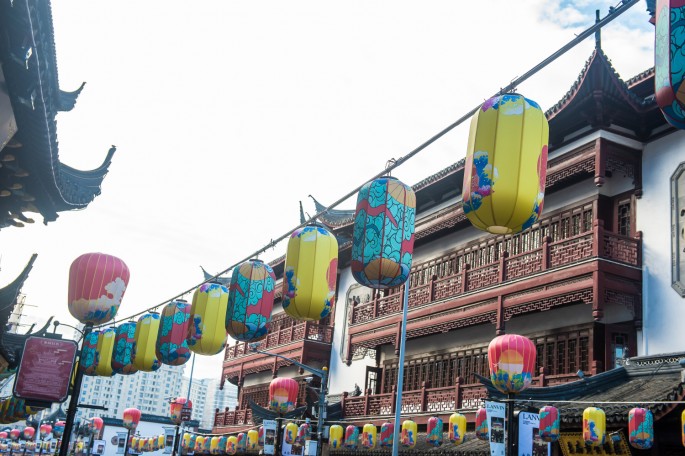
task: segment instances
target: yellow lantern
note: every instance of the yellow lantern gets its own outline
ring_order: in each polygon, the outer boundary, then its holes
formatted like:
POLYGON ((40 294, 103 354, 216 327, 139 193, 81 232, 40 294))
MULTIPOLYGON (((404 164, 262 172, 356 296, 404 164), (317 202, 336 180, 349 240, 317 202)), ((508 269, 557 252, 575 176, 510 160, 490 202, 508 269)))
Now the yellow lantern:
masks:
POLYGON ((602 409, 595 407, 587 407, 583 413, 583 438, 586 444, 592 446, 599 446, 605 444, 606 428, 606 418, 605 413, 602 409))
POLYGON ((189 433, 185 433, 183 434, 182 445, 182 449, 186 450, 190 450, 191 448, 190 442, 191 440, 191 434, 189 433))
POLYGON ((226 449, 226 453, 230 455, 234 455, 237 453, 238 441, 238 440, 236 436, 229 436, 227 440, 226 449))
POLYGON ((98 332, 97 349, 99 360, 96 369, 96 374, 100 376, 110 377, 115 374, 111 365, 116 336, 116 330, 111 328, 98 332))
POLYGON ((453 413, 449 419, 449 424, 448 437, 451 442, 457 445, 464 443, 466 435, 466 417, 459 413, 453 413))
POLYGON ((131 445, 130 443, 131 449, 135 452, 137 452, 139 447, 139 438, 137 437, 133 437, 131 440, 131 445))
POLYGON ((205 437, 201 436, 198 435, 195 440, 195 444, 194 451, 198 453, 201 453, 203 449, 205 437))
POLYGON ((370 450, 375 448, 377 443, 377 429, 375 425, 370 423, 368 423, 363 426, 362 435, 362 447, 370 450))
POLYGON ((135 338, 135 347, 133 357, 133 364, 139 370, 145 372, 154 372, 162 366, 156 356, 156 343, 159 329, 160 319, 159 314, 153 313, 149 313, 140 317, 136 325, 135 338))
POLYGON ((285 427, 285 437, 284 439, 287 444, 291 444, 295 443, 299 428, 298 427, 295 423, 291 422, 289 422, 285 427))
POLYGON ((417 436, 417 425, 414 421, 410 420, 405 420, 402 424, 401 436, 400 441, 402 445, 407 448, 414 448, 416 444, 417 436))
POLYGON ((191 322, 187 339, 190 350, 198 354, 211 356, 221 352, 225 348, 227 337, 225 322, 227 312, 228 296, 228 290, 225 286, 215 283, 205 283, 195 290, 191 308, 191 322))
POLYGON ((216 436, 215 436, 211 438, 210 445, 210 454, 219 454, 218 449, 219 449, 219 445, 220 437, 216 436))
POLYGON ((164 449, 165 447, 165 436, 163 435, 159 435, 157 438, 157 447, 160 449, 164 449))
POLYGON ((546 174, 549 127, 545 116, 538 104, 517 94, 505 94, 487 100, 473 117, 470 128, 462 191, 463 211, 474 227, 495 234, 506 234, 519 232, 532 226, 542 214, 546 174))
POLYGON ((252 429, 247 432, 247 448, 249 451, 253 451, 258 449, 259 447, 259 434, 257 430, 253 429, 252 429))
POLYGON ((329 314, 335 300, 338 258, 338 244, 336 238, 320 224, 308 225, 293 232, 288 242, 283 283, 283 296, 282 305, 286 313, 295 319, 312 321, 324 318, 329 314))
MULTIPOLYGON (((329 442, 331 449, 338 449, 342 448, 343 442, 344 430, 342 426, 338 425, 331 425, 329 431, 329 442)), ((685 418, 685 412, 683 412, 684 416, 685 418)))

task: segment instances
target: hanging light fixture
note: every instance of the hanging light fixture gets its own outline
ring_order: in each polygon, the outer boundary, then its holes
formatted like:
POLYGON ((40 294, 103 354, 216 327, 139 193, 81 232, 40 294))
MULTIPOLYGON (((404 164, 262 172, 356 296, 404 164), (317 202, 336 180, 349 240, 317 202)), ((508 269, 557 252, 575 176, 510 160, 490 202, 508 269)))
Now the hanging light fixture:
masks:
POLYGON ((190 351, 186 338, 190 328, 190 317, 191 305, 182 300, 175 300, 166 305, 163 309, 161 314, 160 323, 156 344, 156 355, 158 360, 164 364, 175 366, 179 366, 185 364, 190 358, 190 351))
POLYGON ((465 442, 466 436, 466 417, 459 413, 452 413, 449 418, 449 424, 448 437, 451 442, 456 445, 459 445, 465 442))
POLYGON ((377 429, 375 425, 371 423, 368 423, 363 426, 362 431, 362 447, 368 450, 375 449, 377 442, 377 429))
POLYGON ((329 442, 332 449, 338 449, 342 448, 343 442, 343 437, 344 431, 342 426, 336 424, 330 426, 329 433, 329 442))
POLYGON ((112 368, 112 361, 116 336, 116 330, 113 328, 109 328, 101 331, 97 331, 97 348, 98 362, 95 371, 96 375, 106 377, 110 377, 116 374, 112 368))
POLYGON ((406 282, 411 268, 413 251, 416 208, 416 198, 412 188, 389 176, 376 179, 364 185, 359 191, 355 216, 351 256, 351 271, 356 281, 364 286, 377 289, 382 289, 396 287, 406 282))
POLYGON ((237 452, 237 446, 238 442, 236 436, 229 436, 227 440, 226 453, 230 455, 235 455, 237 452))
MULTIPOLYGON (((41 424, 39 428, 39 433, 41 440, 44 440, 51 434, 52 430, 52 426, 49 424, 41 424)), ((6 436, 4 437, 0 434, 0 439, 5 438, 6 438, 6 436)))
POLYGON ((593 446, 600 446, 605 443, 606 431, 606 417, 605 413, 602 409, 595 407, 587 407, 583 413, 583 439, 587 445, 593 446))
POLYGON ((259 260, 253 259, 242 264, 233 270, 229 291, 227 311, 225 319, 226 331, 233 339, 241 341, 252 341, 259 340, 267 334, 267 324, 270 320, 274 302, 276 278, 272 268, 259 260))
POLYGON ((260 446, 259 441, 259 434, 257 430, 253 429, 252 429, 247 432, 247 449, 250 451, 254 451, 258 450, 260 446))
POLYGON ((265 444, 265 440, 264 442, 265 437, 265 433, 264 426, 259 426, 258 431, 258 443, 259 447, 263 448, 265 444))
POLYGON ((228 436, 226 435, 221 435, 219 439, 218 450, 218 454, 223 454, 227 452, 228 436))
POLYGON ((278 413, 286 413, 295 409, 299 389, 299 385, 296 380, 289 378, 281 378, 279 377, 272 380, 269 387, 269 409, 278 413))
POLYGON ((537 103, 517 94, 507 94, 488 99, 476 113, 471 122, 462 189, 463 211, 474 227, 495 234, 506 234, 519 232, 532 226, 542 214, 545 186, 549 129, 545 115, 537 103))
POLYGON ((518 393, 529 387, 531 383, 536 361, 536 348, 531 340, 523 336, 512 334, 505 334, 494 338, 490 343, 488 349, 488 359, 493 386, 503 393, 518 393))
POLYGON ((211 356, 221 352, 225 348, 227 337, 225 323, 229 293, 227 288, 217 283, 205 283, 195 290, 191 308, 191 322, 188 333, 187 340, 190 350, 198 354, 211 356))
POLYGON ((386 448, 390 448, 393 446, 394 434, 394 423, 390 422, 391 421, 386 421, 381 425, 380 446, 386 448))
POLYGON ((438 417, 430 417, 427 422, 427 443, 432 446, 437 447, 441 446, 443 442, 443 421, 438 417))
POLYGON ((291 422, 288 422, 285 427, 285 443, 289 444, 291 445, 295 443, 298 431, 298 427, 295 423, 291 422))
POLYGON ((84 336, 83 345, 81 351, 81 355, 79 358, 78 366, 84 375, 92 376, 96 375, 96 370, 98 363, 98 359, 97 344, 99 331, 94 331, 84 336))
POLYGON ((141 411, 136 408, 126 408, 123 413, 123 427, 134 432, 137 427, 141 417, 141 411))
POLYGON ((88 253, 78 257, 71 265, 69 273, 68 308, 73 317, 82 323, 96 325, 102 324, 114 318, 120 305, 130 277, 129 269, 121 259, 113 256, 101 253, 88 253))
POLYGON ((35 430, 36 429, 31 426, 27 426, 23 429, 22 436, 24 440, 32 440, 35 434, 35 430))
POLYGON ((414 421, 410 420, 405 420, 402 424, 401 434, 400 441, 401 445, 407 448, 414 448, 416 444, 417 434, 417 425, 414 421))
POLYGON ((205 454, 209 454, 211 449, 211 437, 209 436, 204 436, 203 439, 201 452, 205 454))
POLYGON ((158 370, 162 366, 156 356, 156 344, 160 322, 160 316, 156 313, 148 313, 141 316, 136 324, 135 339, 135 344, 133 354, 133 364, 139 371, 146 372, 153 372, 158 370))
POLYGON ((679 42, 682 29, 680 16, 683 4, 676 0, 657 0, 656 5, 655 20, 655 59, 654 72, 655 96, 657 104, 668 123, 677 128, 685 129, 685 88, 683 84, 685 77, 681 69, 682 65, 682 55, 679 50, 679 46, 673 44, 679 42))
POLYGON ((558 409, 552 406, 544 406, 539 411, 539 435, 541 440, 551 443, 558 441, 560 434, 560 415, 558 409))
POLYGON ((654 435, 653 416, 651 411, 645 408, 637 407, 629 411, 628 425, 629 433, 629 442, 635 449, 646 450, 652 448, 654 440, 654 435))
POLYGON ((283 293, 282 306, 286 313, 297 320, 314 321, 319 320, 328 316, 335 301, 338 258, 338 243, 335 237, 320 224, 311 224, 293 231, 288 242, 283 279, 283 293))
POLYGON ((357 450, 359 443, 359 428, 353 425, 348 425, 345 431, 344 448, 352 450, 357 450))
POLYGON ((298 428, 296 439, 296 443, 304 446, 306 441, 311 439, 311 429, 309 424, 310 423, 306 422, 301 424, 298 428))
POLYGON ((125 322, 116 328, 115 344, 112 361, 112 369, 117 374, 128 375, 136 373, 138 369, 133 365, 133 356, 135 340, 136 326, 136 322, 125 322))
POLYGON ((475 424, 475 432, 477 439, 487 441, 489 441, 489 430, 488 426, 487 413, 485 408, 480 408, 476 411, 475 424))

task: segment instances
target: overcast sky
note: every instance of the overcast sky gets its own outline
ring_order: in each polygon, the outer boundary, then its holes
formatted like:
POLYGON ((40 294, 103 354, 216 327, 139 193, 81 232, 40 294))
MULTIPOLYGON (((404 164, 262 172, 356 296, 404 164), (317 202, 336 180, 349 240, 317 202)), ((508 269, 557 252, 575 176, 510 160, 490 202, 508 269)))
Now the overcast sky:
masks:
MULTIPOLYGON (((68 92, 87 82, 74 110, 58 116, 59 151, 62 162, 82 170, 98 167, 112 143, 118 147, 100 195, 84 211, 65 213, 46 227, 38 216, 34 225, 2 230, 0 287, 14 279, 34 252, 40 254, 23 290, 30 305, 25 321, 44 321, 50 315, 72 324, 66 301, 69 264, 82 253, 100 251, 121 257, 131 269, 131 280, 118 316, 123 317, 163 302, 202 281, 200 265, 215 273, 246 257, 299 224, 298 200, 313 214, 309 193, 325 204, 333 202, 381 171, 389 159, 403 156, 546 57, 594 22, 596 8, 605 16, 613 2, 524 0, 454 1, 279 1, 115 1, 66 0, 52 2, 60 85, 68 92)), ((602 46, 622 78, 629 78, 653 66, 653 29, 643 0, 602 31, 602 46)), ((547 109, 567 92, 593 50, 594 40, 590 39, 521 86, 518 91, 547 109)), ((468 122, 392 173, 410 185, 461 159, 465 153, 468 122)), ((222 355, 198 358, 198 377, 219 377, 222 355)), ((266 261, 284 254, 286 245, 280 245, 260 257, 266 261)), ((353 208, 351 200, 340 208, 353 208)))

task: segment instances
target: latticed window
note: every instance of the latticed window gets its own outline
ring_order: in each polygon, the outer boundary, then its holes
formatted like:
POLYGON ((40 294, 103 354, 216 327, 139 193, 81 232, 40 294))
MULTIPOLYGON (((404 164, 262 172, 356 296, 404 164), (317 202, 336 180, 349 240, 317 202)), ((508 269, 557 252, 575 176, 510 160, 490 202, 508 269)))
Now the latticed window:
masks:
POLYGON ((632 231, 631 202, 630 198, 623 200, 619 201, 617 208, 617 228, 618 234, 626 236, 630 236, 632 231))
POLYGON ((548 375, 552 375, 571 374, 576 373, 578 369, 585 371, 589 371, 589 345, 590 339, 588 330, 582 330, 535 338, 534 339, 537 351, 536 366, 537 371, 540 367, 544 367, 548 375))

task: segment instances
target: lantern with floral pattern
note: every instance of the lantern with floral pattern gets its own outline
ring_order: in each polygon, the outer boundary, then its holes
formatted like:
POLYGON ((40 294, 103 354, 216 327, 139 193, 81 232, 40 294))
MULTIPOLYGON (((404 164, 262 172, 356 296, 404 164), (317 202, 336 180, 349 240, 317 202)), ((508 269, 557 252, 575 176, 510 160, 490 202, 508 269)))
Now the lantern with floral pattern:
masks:
POLYGON ((112 359, 112 369, 117 374, 128 375, 136 373, 138 370, 133 363, 133 357, 135 341, 136 326, 136 322, 125 322, 116 328, 116 333, 113 358, 112 359))
POLYGON ((393 446, 394 436, 394 423, 389 421, 385 421, 381 426, 380 441, 380 446, 384 448, 390 448, 393 446))
POLYGON ((359 428, 353 425, 348 425, 345 431, 344 448, 354 450, 356 450, 359 444, 359 428))
POLYGON ((112 367, 112 361, 116 339, 116 330, 113 328, 108 328, 101 331, 97 331, 97 350, 98 362, 95 371, 96 375, 100 376, 109 377, 113 376, 115 373, 112 367))
POLYGON ((271 317, 275 293, 275 285, 276 279, 272 267, 259 260, 249 260, 233 270, 229 291, 227 311, 225 320, 227 333, 233 338, 240 341, 252 341, 261 339, 266 335, 268 323, 271 317))
POLYGON ((606 417, 605 413, 602 409, 595 407, 587 407, 583 413, 583 439, 587 445, 594 446, 599 446, 604 444, 606 435, 606 417))
POLYGON ((443 424, 442 420, 438 417, 430 417, 427 422, 427 436, 426 440, 428 444, 437 447, 441 446, 443 442, 443 424))
POLYGON ((557 441, 560 436, 560 417, 558 409, 552 406, 544 406, 539 411, 539 436, 542 441, 551 443, 557 441))
POLYGON ((238 440, 236 436, 229 436, 227 440, 226 449, 226 453, 230 455, 234 455, 238 452, 237 451, 238 440))
POLYGON ((530 339, 519 335, 510 334, 495 337, 490 343, 488 349, 488 359, 493 386, 503 393, 518 393, 529 387, 531 383, 536 361, 536 347, 530 339))
POLYGON ((449 424, 448 437, 450 441, 456 445, 459 445, 465 442, 466 434, 466 417, 459 413, 453 413, 449 418, 449 424))
POLYGON ((84 336, 83 344, 81 351, 81 355, 79 359, 78 366, 84 375, 92 376, 96 375, 96 370, 98 363, 98 357, 97 346, 99 331, 92 331, 84 336))
POLYGON ((645 408, 634 408, 629 411, 628 427, 629 431, 629 443, 635 448, 642 450, 651 449, 654 441, 654 435, 653 416, 651 411, 645 408))
POLYGON ((656 101, 666 120, 675 127, 681 129, 685 129, 685 84, 685 75, 682 70, 685 60, 681 51, 681 42, 683 30, 682 17, 685 12, 685 4, 679 0, 658 0, 656 4, 655 21, 655 51, 654 80, 656 101))
POLYGON ((133 356, 133 364, 139 371, 146 372, 153 372, 157 370, 162 366, 156 355, 156 344, 160 322, 160 316, 156 313, 148 313, 141 316, 136 324, 135 341, 133 356))
POLYGON ((162 311, 160 319, 160 325, 157 337, 156 346, 156 358, 165 365, 178 366, 185 364, 190 358, 190 350, 188 346, 187 336, 189 331, 191 322, 190 317, 191 305, 185 301, 181 300, 175 300, 166 305, 162 311))

